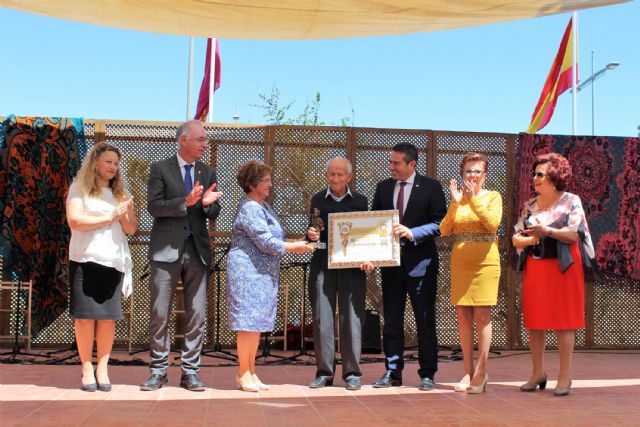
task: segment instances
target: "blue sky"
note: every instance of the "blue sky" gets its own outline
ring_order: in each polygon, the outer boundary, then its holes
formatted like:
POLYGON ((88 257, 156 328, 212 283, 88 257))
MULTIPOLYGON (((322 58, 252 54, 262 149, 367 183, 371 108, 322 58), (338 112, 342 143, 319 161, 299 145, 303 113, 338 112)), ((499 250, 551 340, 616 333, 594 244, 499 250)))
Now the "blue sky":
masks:
MULTIPOLYGON (((291 112, 298 112, 318 90, 321 94, 321 119, 337 125, 342 117, 350 117, 352 101, 356 126, 370 127, 518 133, 527 127, 570 15, 562 15, 473 28, 410 35, 313 41, 261 41, 221 39, 222 85, 215 98, 214 122, 230 123, 238 105, 241 123, 265 123, 260 110, 256 108, 259 93, 269 93, 274 82, 279 88, 284 101, 296 101, 291 112)), ((0 8, 0 36, 3 41, 3 57, 0 63, 0 114, 59 116, 105 119, 180 121, 186 118, 188 37, 138 32, 71 22, 0 8)), ((620 66, 595 82, 596 135, 637 136, 640 123, 640 32, 637 28, 640 17, 638 1, 579 12, 579 63, 581 81, 591 74, 591 50, 595 51, 596 72, 610 62, 620 62, 620 66)), ((542 133, 571 134, 571 95, 567 92, 560 97, 553 118, 542 133)), ((591 134, 591 88, 578 95, 578 134, 591 134)), ((204 67, 205 39, 196 39, 193 98, 195 104, 204 67)))

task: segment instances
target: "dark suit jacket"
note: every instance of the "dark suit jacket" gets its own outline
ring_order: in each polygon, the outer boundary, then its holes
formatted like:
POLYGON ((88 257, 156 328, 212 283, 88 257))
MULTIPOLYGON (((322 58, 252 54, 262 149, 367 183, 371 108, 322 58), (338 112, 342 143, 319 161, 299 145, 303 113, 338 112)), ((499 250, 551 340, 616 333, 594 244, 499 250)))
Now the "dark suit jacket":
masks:
MULTIPOLYGON (((413 243, 403 238, 402 245, 402 267, 410 277, 421 277, 425 275, 428 267, 438 256, 434 237, 440 235, 439 225, 446 213, 446 202, 442 186, 439 181, 424 176, 416 173, 413 186, 404 215, 402 224, 411 229, 414 237, 413 243)), ((373 197, 372 210, 394 210, 393 194, 396 181, 390 178, 378 183, 373 197)))
MULTIPOLYGON (((195 245, 202 261, 205 265, 209 266, 211 262, 211 254, 209 234, 206 219, 215 220, 219 214, 221 206, 216 202, 207 207, 203 206, 200 200, 188 209, 185 204, 186 195, 184 183, 176 154, 168 159, 152 163, 150 168, 147 192, 147 208, 150 215, 154 218, 149 249, 149 259, 154 261, 167 262, 174 262, 182 256, 187 229, 190 225, 195 245)), ((216 180, 215 170, 202 162, 196 160, 194 174, 194 184, 199 181, 206 191, 216 180)))

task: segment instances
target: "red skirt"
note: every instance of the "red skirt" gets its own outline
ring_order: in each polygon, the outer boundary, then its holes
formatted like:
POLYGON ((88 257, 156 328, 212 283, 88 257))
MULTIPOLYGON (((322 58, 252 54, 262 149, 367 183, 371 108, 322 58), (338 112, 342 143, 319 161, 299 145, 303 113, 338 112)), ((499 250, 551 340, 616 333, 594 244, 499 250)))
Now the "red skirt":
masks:
POLYGON ((523 293, 522 297, 524 321, 524 328, 538 330, 572 330, 585 327, 584 314, 584 273, 578 243, 571 245, 571 252, 574 262, 563 274, 560 270, 558 259, 535 259, 530 256, 527 257, 523 278, 523 293))

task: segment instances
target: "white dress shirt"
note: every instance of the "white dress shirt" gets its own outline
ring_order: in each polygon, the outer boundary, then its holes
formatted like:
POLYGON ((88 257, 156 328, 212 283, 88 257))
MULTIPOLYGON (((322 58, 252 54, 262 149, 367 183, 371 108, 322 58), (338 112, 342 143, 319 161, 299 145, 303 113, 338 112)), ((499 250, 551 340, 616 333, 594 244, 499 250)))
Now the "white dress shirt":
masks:
MULTIPOLYGON (((406 185, 404 187, 403 208, 402 212, 406 214, 406 209, 408 201, 410 197, 416 175, 415 171, 407 180, 401 182, 406 182, 406 185)), ((397 202, 399 192, 400 188, 400 181, 396 181, 394 188, 393 199, 393 203, 397 210, 398 209, 397 202)))

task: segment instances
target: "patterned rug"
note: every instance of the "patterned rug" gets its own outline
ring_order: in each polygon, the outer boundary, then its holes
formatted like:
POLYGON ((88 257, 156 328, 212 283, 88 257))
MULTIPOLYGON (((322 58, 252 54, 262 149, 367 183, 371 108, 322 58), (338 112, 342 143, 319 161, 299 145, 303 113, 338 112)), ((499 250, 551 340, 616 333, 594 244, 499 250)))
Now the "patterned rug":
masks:
POLYGON ((33 280, 32 331, 34 336, 58 317, 67 308, 68 296, 68 248, 70 233, 65 216, 65 197, 73 177, 77 172, 86 149, 82 119, 27 117, 10 116, 0 126, 1 167, 0 172, 0 209, 3 213, 1 232, 2 236, 3 277, 14 277, 24 281, 33 280))
POLYGON ((640 138, 549 135, 533 135, 522 133, 519 137, 518 167, 515 214, 518 215, 524 202, 534 196, 532 181, 530 173, 536 156, 550 152, 556 152, 566 157, 573 168, 573 176, 568 191, 581 197, 596 250, 596 258, 602 272, 640 280, 640 138))

